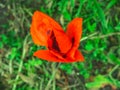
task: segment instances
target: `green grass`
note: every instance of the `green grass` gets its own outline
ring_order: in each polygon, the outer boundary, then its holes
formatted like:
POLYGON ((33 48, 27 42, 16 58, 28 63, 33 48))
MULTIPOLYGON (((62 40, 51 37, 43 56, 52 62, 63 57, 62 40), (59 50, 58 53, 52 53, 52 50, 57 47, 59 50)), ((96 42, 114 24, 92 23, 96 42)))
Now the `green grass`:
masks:
POLYGON ((0 90, 58 90, 99 90, 100 88, 104 88, 104 90, 108 90, 104 87, 108 85, 111 88, 115 88, 119 90, 120 88, 120 12, 120 0, 62 0, 33 0, 35 1, 30 0, 26 1, 22 0, 7 0, 0 2, 0 16, 1 14, 0 21, 0 90), (41 11, 52 17, 61 24, 65 30, 67 24, 75 17, 83 17, 83 32, 82 37, 79 48, 83 54, 85 58, 85 62, 80 63, 80 62, 73 63, 69 64, 57 63, 49 62, 41 60, 33 56, 33 54, 36 50, 45 48, 46 47, 37 46, 34 44, 30 35, 30 27, 32 14, 37 10, 41 11))

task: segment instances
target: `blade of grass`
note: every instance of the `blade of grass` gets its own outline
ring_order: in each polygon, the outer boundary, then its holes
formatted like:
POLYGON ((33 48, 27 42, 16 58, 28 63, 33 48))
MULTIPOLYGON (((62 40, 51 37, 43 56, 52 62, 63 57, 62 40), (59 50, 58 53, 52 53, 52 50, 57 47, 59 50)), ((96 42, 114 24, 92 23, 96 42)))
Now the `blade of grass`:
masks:
POLYGON ((80 2, 77 12, 75 16, 76 17, 78 17, 79 16, 83 5, 86 1, 87 0, 79 0, 80 2))
POLYGON ((96 38, 100 38, 101 39, 101 38, 107 38, 107 37, 113 36, 113 35, 119 35, 120 36, 120 32, 110 33, 110 34, 105 34, 105 35, 97 35, 98 34, 98 32, 96 32, 86 37, 84 37, 80 40, 81 43, 83 41, 88 39, 96 39, 96 38), (97 35, 97 36, 96 35, 97 35))
POLYGON ((111 0, 108 5, 107 4, 106 10, 110 9, 111 7, 117 3, 117 0, 111 0))
MULTIPOLYGON (((60 64, 56 67, 56 63, 53 63, 52 66, 52 72, 53 70, 50 80, 48 81, 48 85, 47 83, 45 90, 49 90, 50 88, 51 82, 54 81, 56 72, 57 72, 58 68, 60 64)), ((56 86, 53 86, 53 90, 55 87, 56 86)), ((54 85, 54 84, 53 83, 53 85, 54 85)))
POLYGON ((18 72, 17 76, 16 74, 15 83, 13 85, 12 90, 16 90, 17 85, 16 81, 17 82, 19 78, 19 73, 22 71, 23 61, 25 57, 26 53, 26 49, 25 49, 27 42, 28 38, 30 34, 28 34, 25 39, 23 45, 23 47, 21 59, 18 70, 17 74, 18 72))
POLYGON ((98 15, 102 25, 104 27, 103 31, 104 30, 103 32, 106 32, 105 28, 106 30, 107 28, 107 23, 105 18, 105 14, 99 3, 95 0, 94 1, 94 5, 95 7, 93 9, 96 14, 97 12, 97 16, 98 15))

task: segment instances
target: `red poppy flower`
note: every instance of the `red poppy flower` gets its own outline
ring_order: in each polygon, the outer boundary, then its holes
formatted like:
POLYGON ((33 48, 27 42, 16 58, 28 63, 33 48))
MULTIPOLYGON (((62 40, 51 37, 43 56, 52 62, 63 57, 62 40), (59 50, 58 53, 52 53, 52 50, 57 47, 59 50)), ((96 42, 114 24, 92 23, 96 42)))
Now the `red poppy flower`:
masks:
POLYGON ((80 38, 81 38, 82 30, 82 18, 76 18, 74 19, 68 24, 66 34, 60 25, 53 19, 47 15, 41 12, 37 11, 36 11, 33 16, 32 19, 31 30, 30 30, 32 38, 35 44, 48 47, 47 48, 47 50, 39 50, 34 53, 34 57, 35 56, 42 59, 49 61, 58 62, 66 62, 66 63, 79 61, 83 61, 84 59, 84 58, 80 51, 78 50, 80 38))

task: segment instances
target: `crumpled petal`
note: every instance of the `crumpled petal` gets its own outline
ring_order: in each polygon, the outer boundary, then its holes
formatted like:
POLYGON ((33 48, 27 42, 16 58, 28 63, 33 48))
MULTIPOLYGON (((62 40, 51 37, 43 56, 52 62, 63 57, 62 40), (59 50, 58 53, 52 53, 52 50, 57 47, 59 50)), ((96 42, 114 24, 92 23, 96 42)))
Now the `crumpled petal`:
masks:
POLYGON ((80 62, 84 61, 84 58, 82 54, 78 49, 77 51, 76 49, 75 54, 74 56, 76 61, 82 61, 80 62))
POLYGON ((41 59, 53 62, 69 62, 69 60, 67 60, 60 55, 59 53, 51 51, 52 50, 39 50, 35 52, 34 55, 35 56, 41 59))
POLYGON ((35 56, 41 59, 46 60, 52 62, 62 62, 67 63, 78 62, 78 61, 82 62, 84 59, 81 53, 77 50, 76 49, 75 55, 75 59, 73 59, 69 57, 64 58, 62 57, 61 56, 59 53, 56 53, 49 50, 39 50, 35 52, 34 55, 35 56))
POLYGON ((58 44, 59 50, 60 48, 60 53, 67 53, 71 48, 72 44, 69 38, 65 33, 64 31, 53 30, 56 40, 58 44))
POLYGON ((66 33, 70 39, 72 43, 72 47, 68 54, 68 56, 72 56, 70 57, 75 58, 74 56, 75 52, 79 46, 80 39, 82 34, 82 18, 76 18, 74 19, 68 24, 66 33))
POLYGON ((39 50, 35 52, 34 55, 35 56, 42 59, 53 62, 61 62, 63 60, 60 59, 49 51, 50 50, 39 50))
POLYGON ((70 57, 72 56, 67 56, 66 59, 66 63, 79 62, 83 62, 84 61, 84 57, 83 56, 79 50, 76 50, 74 56, 74 58, 70 57))
POLYGON ((50 17, 43 13, 38 11, 37 11, 33 14, 31 28, 30 27, 30 32, 32 36, 32 38, 35 44, 43 46, 48 46, 47 41, 48 37, 50 33, 48 33, 52 30, 56 30, 63 31, 60 25, 54 20, 50 17))

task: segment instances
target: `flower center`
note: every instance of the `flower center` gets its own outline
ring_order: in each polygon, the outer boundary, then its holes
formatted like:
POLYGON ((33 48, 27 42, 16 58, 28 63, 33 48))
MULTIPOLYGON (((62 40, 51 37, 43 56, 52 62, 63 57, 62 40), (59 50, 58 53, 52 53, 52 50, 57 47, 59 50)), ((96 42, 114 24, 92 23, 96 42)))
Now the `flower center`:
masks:
MULTIPOLYGON (((54 50, 55 51, 60 52, 60 50, 58 44, 56 40, 56 38, 53 31, 52 30, 50 37, 48 39, 48 47, 50 50, 54 50)), ((49 32, 48 31, 48 33, 49 33, 49 32)))

